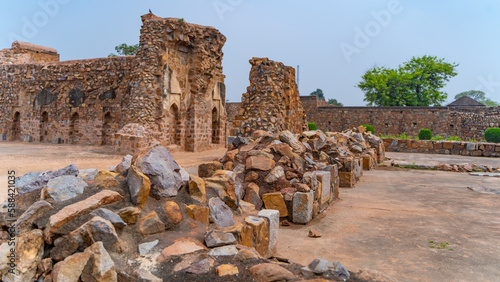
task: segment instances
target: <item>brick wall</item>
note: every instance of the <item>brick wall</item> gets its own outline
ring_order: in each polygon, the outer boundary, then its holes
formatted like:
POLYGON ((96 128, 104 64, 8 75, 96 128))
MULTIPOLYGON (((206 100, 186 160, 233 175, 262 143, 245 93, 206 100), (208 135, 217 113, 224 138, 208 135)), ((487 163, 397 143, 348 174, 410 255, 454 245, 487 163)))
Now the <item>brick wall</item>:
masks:
POLYGON ((407 139, 398 139, 384 138, 384 144, 387 152, 395 152, 418 153, 441 154, 462 155, 469 156, 500 157, 500 144, 481 142, 446 141, 417 140, 407 139))

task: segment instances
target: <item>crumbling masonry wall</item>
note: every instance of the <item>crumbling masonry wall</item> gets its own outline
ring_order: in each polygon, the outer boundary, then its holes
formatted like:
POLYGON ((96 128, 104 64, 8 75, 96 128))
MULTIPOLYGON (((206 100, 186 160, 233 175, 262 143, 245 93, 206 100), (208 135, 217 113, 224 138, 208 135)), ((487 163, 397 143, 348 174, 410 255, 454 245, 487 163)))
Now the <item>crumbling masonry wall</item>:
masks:
POLYGON ((241 106, 235 119, 232 134, 240 136, 250 136, 254 130, 263 130, 273 134, 284 130, 288 130, 294 133, 301 133, 306 127, 306 116, 299 99, 299 94, 295 79, 295 72, 294 68, 286 66, 279 62, 275 62, 266 58, 253 58, 249 61, 252 66, 249 77, 250 81, 250 85, 247 89, 247 93, 243 93, 241 106))
MULTIPOLYGON (((225 89, 221 62, 223 54, 221 50, 226 39, 216 28, 190 24, 175 18, 161 18, 151 14, 142 15, 142 25, 138 54, 134 56, 58 62, 59 55, 54 49, 38 46, 40 50, 52 50, 57 56, 40 56, 28 50, 22 56, 12 57, 15 48, 0 51, 0 59, 4 58, 0 66, 0 140, 14 140, 105 145, 112 145, 118 150, 131 153, 157 142, 165 146, 193 151, 224 147, 226 138, 225 89)), ((20 43, 28 49, 36 45, 20 43)))

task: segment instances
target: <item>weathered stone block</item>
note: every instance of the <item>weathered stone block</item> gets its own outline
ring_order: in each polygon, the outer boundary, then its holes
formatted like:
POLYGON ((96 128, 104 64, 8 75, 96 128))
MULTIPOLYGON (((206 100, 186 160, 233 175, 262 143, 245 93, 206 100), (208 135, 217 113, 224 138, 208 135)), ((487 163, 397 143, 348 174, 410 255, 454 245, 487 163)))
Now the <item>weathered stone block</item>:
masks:
POLYGON ((276 192, 274 193, 267 193, 263 195, 262 196, 262 200, 266 209, 271 209, 279 211, 280 217, 284 217, 288 216, 288 213, 284 199, 281 193, 280 192, 276 192))
POLYGON ((341 171, 339 173, 340 187, 347 188, 353 188, 356 181, 355 182, 355 178, 354 171, 349 172, 345 172, 341 171))
POLYGON ((293 197, 293 223, 306 224, 312 220, 313 206, 313 198, 314 196, 312 191, 305 193, 300 192, 296 192, 293 197))

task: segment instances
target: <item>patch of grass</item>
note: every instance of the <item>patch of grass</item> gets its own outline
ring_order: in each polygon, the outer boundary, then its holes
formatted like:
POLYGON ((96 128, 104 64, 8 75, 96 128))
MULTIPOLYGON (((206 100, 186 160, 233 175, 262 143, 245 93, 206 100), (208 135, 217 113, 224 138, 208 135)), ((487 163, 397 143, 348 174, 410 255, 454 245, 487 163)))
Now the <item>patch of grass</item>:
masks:
POLYGON ((382 138, 400 139, 415 139, 411 136, 408 136, 404 133, 403 133, 398 136, 394 135, 386 135, 380 134, 379 136, 382 138))
POLYGON ((450 247, 448 242, 439 242, 431 240, 428 240, 429 246, 430 248, 441 249, 447 249, 451 251, 454 251, 454 249, 450 247))

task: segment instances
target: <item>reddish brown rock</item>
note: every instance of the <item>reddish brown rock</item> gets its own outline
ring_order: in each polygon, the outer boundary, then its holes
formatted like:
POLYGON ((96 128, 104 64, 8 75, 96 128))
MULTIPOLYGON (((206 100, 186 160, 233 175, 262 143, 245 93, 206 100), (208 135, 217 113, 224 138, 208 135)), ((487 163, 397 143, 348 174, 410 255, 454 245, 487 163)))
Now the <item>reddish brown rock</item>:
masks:
POLYGON ((173 224, 179 224, 182 220, 182 214, 179 206, 176 202, 172 201, 168 201, 164 203, 164 208, 168 218, 173 224))
POLYGON ((288 211, 283 197, 281 193, 280 192, 277 192, 273 193, 268 193, 263 195, 262 197, 262 201, 263 201, 266 208, 267 209, 271 209, 278 210, 280 214, 280 217, 284 217, 288 216, 288 211))
POLYGON ((189 186, 189 193, 193 198, 202 203, 206 203, 206 196, 205 181, 201 178, 197 176, 193 175, 190 175, 189 186))
POLYGON ((65 207, 55 214, 50 217, 48 225, 44 231, 44 235, 47 242, 52 243, 52 233, 57 229, 69 221, 75 218, 79 215, 83 213, 88 211, 93 210, 101 206, 108 204, 113 203, 122 199, 122 196, 118 193, 114 191, 108 190, 104 190, 84 200, 65 207))
POLYGON ((246 168, 247 170, 252 169, 265 171, 270 170, 274 168, 275 164, 274 160, 265 157, 257 156, 251 156, 246 159, 246 168))
POLYGON ((152 211, 145 216, 139 219, 139 231, 143 236, 147 236, 164 231, 166 227, 165 225, 160 219, 155 211, 152 211))
POLYGON ((212 176, 216 170, 221 170, 223 167, 222 163, 221 163, 217 161, 211 161, 213 162, 204 163, 199 165, 198 168, 198 176, 203 178, 212 176))
POLYGON ((196 205, 192 204, 194 205, 185 205, 187 214, 188 216, 196 221, 207 224, 209 224, 209 208, 196 205))
POLYGON ((162 262, 171 257, 175 256, 179 256, 192 253, 201 251, 206 250, 206 247, 201 244, 201 243, 188 239, 182 239, 167 247, 162 251, 160 256, 157 259, 158 262, 162 262))
POLYGON ((270 263, 263 263, 254 266, 249 269, 250 273, 256 281, 289 281, 295 279, 295 275, 291 272, 283 267, 276 264, 270 263))
POLYGON ((118 214, 122 220, 128 224, 135 224, 139 218, 141 212, 139 208, 135 207, 125 207, 127 208, 120 209, 118 212, 118 214))

